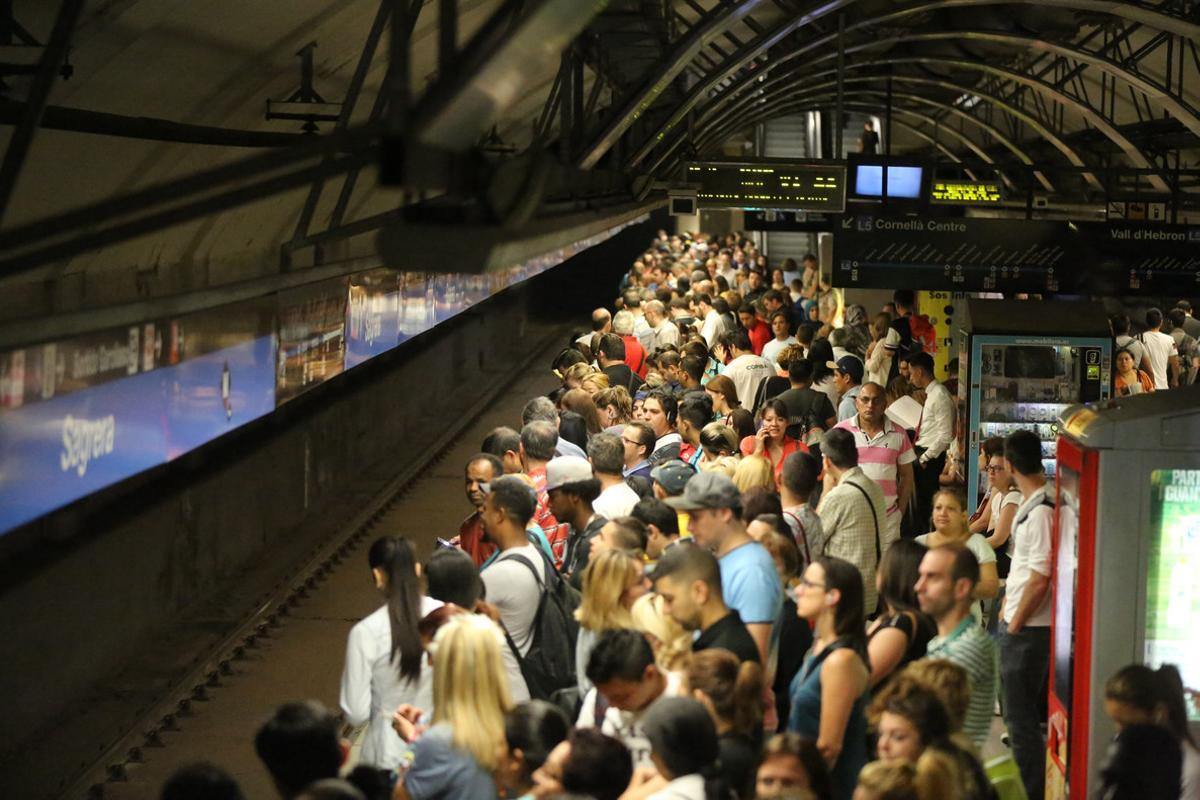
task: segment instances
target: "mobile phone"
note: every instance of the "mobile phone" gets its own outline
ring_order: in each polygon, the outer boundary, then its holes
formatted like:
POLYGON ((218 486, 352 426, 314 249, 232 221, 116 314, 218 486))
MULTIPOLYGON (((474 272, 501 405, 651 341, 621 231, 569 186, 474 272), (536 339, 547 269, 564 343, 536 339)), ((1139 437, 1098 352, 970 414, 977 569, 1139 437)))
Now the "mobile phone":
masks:
POLYGON ((457 549, 451 542, 447 540, 437 536, 436 543, 436 547, 440 548, 451 549, 457 549))

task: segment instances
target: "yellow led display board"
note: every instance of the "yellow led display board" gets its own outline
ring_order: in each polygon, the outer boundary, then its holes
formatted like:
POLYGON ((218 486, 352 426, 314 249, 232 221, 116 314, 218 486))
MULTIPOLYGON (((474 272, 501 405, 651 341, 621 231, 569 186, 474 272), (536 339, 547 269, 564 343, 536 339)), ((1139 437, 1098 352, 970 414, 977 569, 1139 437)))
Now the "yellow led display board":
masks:
POLYGON ((944 181, 935 179, 932 184, 930 196, 931 202, 936 203, 962 205, 992 205, 999 204, 1002 199, 1001 189, 999 183, 985 182, 959 181, 944 181))

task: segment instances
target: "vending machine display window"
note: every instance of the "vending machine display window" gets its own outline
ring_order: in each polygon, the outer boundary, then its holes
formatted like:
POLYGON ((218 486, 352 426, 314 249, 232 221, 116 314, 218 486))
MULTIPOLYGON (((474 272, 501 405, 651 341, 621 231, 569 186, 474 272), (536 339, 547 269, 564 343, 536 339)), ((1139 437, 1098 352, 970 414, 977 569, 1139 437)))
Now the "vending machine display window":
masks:
MULTIPOLYGON (((1151 472, 1151 532, 1147 581, 1144 644, 1145 663, 1157 667, 1165 662, 1179 667, 1185 687, 1200 688, 1200 600, 1195 584, 1200 573, 1200 469, 1164 469, 1151 472)), ((1195 707, 1191 704, 1189 711, 1193 722, 1200 720, 1195 707)))

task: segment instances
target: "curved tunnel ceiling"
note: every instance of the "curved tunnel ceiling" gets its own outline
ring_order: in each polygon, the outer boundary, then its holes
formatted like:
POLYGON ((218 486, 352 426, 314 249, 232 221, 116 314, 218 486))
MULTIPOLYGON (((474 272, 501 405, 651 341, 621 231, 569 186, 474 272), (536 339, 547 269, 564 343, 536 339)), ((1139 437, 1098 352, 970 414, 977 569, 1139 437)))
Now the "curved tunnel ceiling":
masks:
MULTIPOLYGON (((586 201, 579 170, 626 174, 634 191, 649 191, 644 175, 672 181, 688 158, 720 152, 727 142, 776 115, 834 109, 840 85, 846 111, 883 113, 891 79, 897 149, 1026 173, 1034 163, 1048 170, 1035 176, 1045 190, 1063 189, 1052 168, 1075 167, 1085 174, 1074 190, 1100 189, 1100 181, 1084 170, 1118 166, 1147 169, 1143 182, 1165 192, 1175 188, 1172 167, 1195 168, 1200 142, 1200 4, 1181 1, 1132 3, 1103 0, 607 0, 295 0, 287 4, 175 0, 91 0, 69 28, 69 81, 55 75, 9 204, 0 211, 0 320, 151 298, 267 275, 293 267, 280 253, 315 231, 341 243, 376 219, 428 197, 413 187, 383 186, 378 178, 378 132, 386 122, 425 131, 434 149, 472 153, 515 174, 547 159, 529 155, 544 151, 563 174, 554 190, 531 178, 506 187, 480 186, 475 197, 448 194, 443 203, 478 203, 481 197, 534 191, 532 206, 559 191, 586 201), (164 207, 181 178, 224 167, 235 176, 261 152, 279 152, 309 171, 259 170, 260 193, 229 208, 141 229, 93 247, 6 272, 6 254, 30 245, 11 233, 42 219, 44 234, 81 207, 101 216, 131 194, 161 184, 164 207), (341 119, 318 122, 318 135, 303 137, 299 120, 265 120, 266 101, 288 99, 301 86, 299 51, 313 41, 313 87, 341 119), (394 18, 412 29, 404 67, 387 80, 394 18), (290 158, 295 148, 313 148, 341 127, 371 144, 359 153, 336 141, 322 153, 290 158), (453 8, 453 29, 441 26, 441 10, 453 8), (448 40, 456 45, 449 57, 438 54, 448 40)), ((10 152, 38 90, 38 61, 50 52, 55 21, 75 0, 15 0, 12 44, 0 41, 0 145, 10 152)), ((87 231, 91 219, 82 213, 66 228, 87 231)), ((330 246, 346 258, 370 250, 330 246)))

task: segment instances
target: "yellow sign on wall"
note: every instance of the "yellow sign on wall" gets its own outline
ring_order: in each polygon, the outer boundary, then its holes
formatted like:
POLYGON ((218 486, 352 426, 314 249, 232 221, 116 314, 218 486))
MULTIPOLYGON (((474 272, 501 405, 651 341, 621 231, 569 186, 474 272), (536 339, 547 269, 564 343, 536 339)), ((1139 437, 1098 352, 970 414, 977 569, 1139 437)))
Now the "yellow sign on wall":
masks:
POLYGON ((1000 183, 961 181, 941 181, 935 180, 932 185, 931 192, 931 202, 948 204, 969 205, 995 205, 1000 203, 1002 199, 1000 183))

